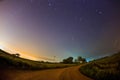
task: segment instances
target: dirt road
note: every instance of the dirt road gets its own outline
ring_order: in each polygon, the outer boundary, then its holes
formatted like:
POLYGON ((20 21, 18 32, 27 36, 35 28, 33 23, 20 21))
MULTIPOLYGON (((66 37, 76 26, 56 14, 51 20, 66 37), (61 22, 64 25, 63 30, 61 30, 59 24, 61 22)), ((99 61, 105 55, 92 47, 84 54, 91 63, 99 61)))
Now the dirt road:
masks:
POLYGON ((6 73, 10 75, 5 75, 7 76, 3 75, 5 76, 3 80, 93 80, 81 74, 78 70, 80 66, 75 66, 73 67, 66 68, 60 69, 53 69, 49 70, 35 71, 18 71, 14 72, 16 71, 10 72, 8 72, 6 73))

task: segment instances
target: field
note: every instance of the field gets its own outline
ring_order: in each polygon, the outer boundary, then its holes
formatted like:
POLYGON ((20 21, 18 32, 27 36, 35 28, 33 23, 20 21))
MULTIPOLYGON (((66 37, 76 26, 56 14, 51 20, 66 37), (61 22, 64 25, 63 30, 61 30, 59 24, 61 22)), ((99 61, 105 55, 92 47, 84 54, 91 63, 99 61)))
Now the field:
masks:
POLYGON ((85 65, 80 68, 80 72, 86 75, 87 76, 92 78, 96 80, 120 80, 120 52, 115 54, 114 55, 105 57, 97 60, 95 60, 85 65))
POLYGON ((22 58, 18 57, 14 55, 12 55, 2 50, 0 50, 0 67, 3 68, 8 69, 6 68, 11 69, 18 69, 31 70, 35 70, 50 69, 60 68, 72 66, 75 64, 69 64, 55 63, 43 62, 39 61, 35 61, 22 58))
POLYGON ((64 80, 62 79, 67 80, 74 80, 72 79, 79 80, 91 80, 91 79, 83 75, 79 72, 79 67, 80 69, 81 65, 75 64, 69 64, 57 63, 53 63, 40 61, 36 61, 25 59, 15 55, 11 54, 8 53, 2 50, 0 50, 0 73, 1 77, 0 75, 0 80, 64 80))

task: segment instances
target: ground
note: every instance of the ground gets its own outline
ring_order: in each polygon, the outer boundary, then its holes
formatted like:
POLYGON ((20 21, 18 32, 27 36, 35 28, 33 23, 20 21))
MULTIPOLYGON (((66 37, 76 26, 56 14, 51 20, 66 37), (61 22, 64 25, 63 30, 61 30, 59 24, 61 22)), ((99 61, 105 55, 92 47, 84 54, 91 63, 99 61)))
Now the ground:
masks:
POLYGON ((11 71, 12 70, 2 71, 0 73, 1 77, 0 80, 93 80, 89 78, 80 73, 79 70, 80 66, 74 66, 72 67, 65 68, 59 69, 52 69, 46 70, 32 71, 19 71, 13 70, 11 71))

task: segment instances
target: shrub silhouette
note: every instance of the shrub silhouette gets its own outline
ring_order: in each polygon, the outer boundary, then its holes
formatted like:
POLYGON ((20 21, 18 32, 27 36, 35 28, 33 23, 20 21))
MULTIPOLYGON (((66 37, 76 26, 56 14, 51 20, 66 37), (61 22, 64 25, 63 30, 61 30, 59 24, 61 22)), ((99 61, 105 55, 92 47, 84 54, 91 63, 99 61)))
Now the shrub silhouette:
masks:
POLYGON ((69 64, 65 64, 59 63, 53 64, 49 62, 39 61, 35 61, 22 58, 21 58, 19 54, 12 54, 12 55, 2 50, 0 50, 0 63, 3 65, 0 65, 1 68, 5 68, 5 69, 10 68, 19 69, 32 70, 36 70, 40 69, 38 70, 45 69, 59 68, 71 66, 74 66, 69 64))

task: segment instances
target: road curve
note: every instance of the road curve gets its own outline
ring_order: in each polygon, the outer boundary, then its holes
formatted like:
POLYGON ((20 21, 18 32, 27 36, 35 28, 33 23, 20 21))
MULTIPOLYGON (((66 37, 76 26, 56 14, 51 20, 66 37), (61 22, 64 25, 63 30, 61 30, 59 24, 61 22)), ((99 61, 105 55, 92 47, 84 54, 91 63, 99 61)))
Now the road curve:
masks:
POLYGON ((60 79, 58 80, 93 80, 89 78, 80 73, 79 68, 81 67, 79 66, 75 67, 66 68, 65 70, 64 70, 60 76, 60 79))
POLYGON ((4 78, 4 80, 5 80, 93 80, 89 78, 80 73, 78 69, 81 67, 79 66, 76 66, 67 68, 59 69, 52 69, 48 70, 34 71, 17 71, 7 72, 7 74, 8 74, 10 75, 6 75, 6 79, 4 78), (9 76, 9 79, 7 79, 8 78, 9 76))

